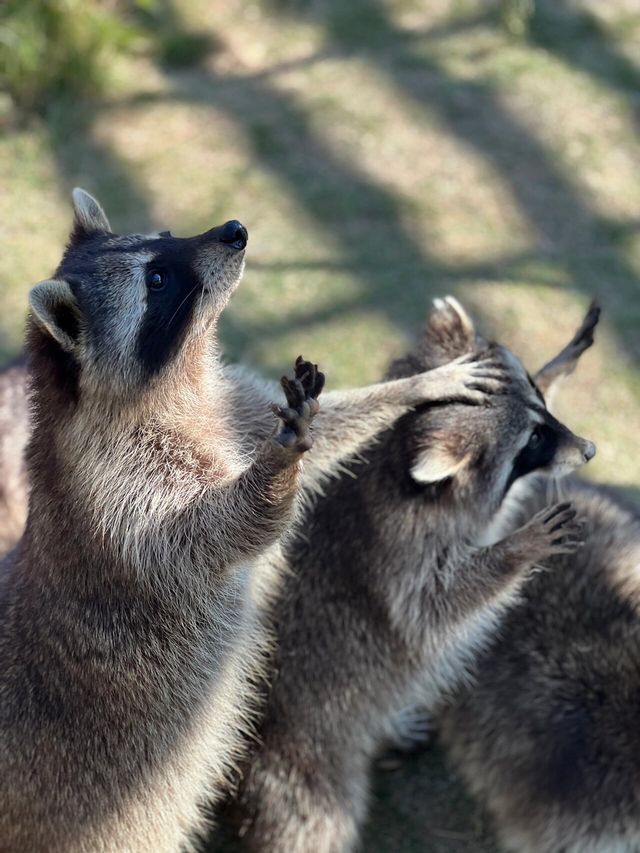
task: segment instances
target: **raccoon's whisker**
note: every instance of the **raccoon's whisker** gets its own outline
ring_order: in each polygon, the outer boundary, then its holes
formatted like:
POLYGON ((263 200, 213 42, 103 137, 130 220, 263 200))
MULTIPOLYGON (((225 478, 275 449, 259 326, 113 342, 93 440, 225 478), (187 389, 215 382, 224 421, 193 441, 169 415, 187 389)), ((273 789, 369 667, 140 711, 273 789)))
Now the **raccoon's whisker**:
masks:
POLYGON ((180 309, 191 296, 200 285, 198 283, 190 290, 178 306, 175 311, 172 315, 167 323, 167 329, 169 327, 177 315, 180 309))
POLYGON ((553 502, 553 498, 555 491, 555 481, 553 477, 549 477, 546 482, 546 486, 545 490, 546 494, 546 499, 548 503, 553 502))
POLYGON ((202 314, 201 313, 204 296, 204 289, 202 289, 199 297, 198 304, 198 315, 202 314))

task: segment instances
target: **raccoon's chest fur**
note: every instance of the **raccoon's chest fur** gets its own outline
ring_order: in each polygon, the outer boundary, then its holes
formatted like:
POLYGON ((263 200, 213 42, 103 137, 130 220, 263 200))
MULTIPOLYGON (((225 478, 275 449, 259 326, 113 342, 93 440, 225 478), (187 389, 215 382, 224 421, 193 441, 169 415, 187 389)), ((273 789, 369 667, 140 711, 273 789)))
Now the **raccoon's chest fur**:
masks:
MULTIPOLYGON (((220 795, 236 763, 250 717, 251 679, 259 669, 263 643, 255 583, 261 564, 254 558, 228 565, 209 565, 206 553, 189 548, 189 531, 171 530, 165 521, 200 488, 191 464, 163 467, 145 445, 136 448, 139 459, 133 471, 128 450, 99 459, 97 451, 85 455, 81 471, 92 471, 84 486, 80 477, 53 502, 56 513, 69 513, 69 506, 83 506, 84 521, 75 514, 74 523, 88 533, 78 544, 83 554, 74 553, 73 570, 80 576, 90 566, 94 587, 88 599, 100 611, 111 612, 109 596, 121 577, 123 588, 118 597, 130 632, 123 655, 118 655, 118 629, 113 629, 114 659, 113 686, 109 694, 96 677, 86 678, 87 702, 78 693, 78 707, 85 707, 88 727, 94 727, 91 707, 110 702, 106 715, 132 728, 130 750, 115 736, 107 794, 104 798, 100 827, 63 849, 71 851, 178 851, 197 832, 206 828, 206 807, 220 795), (119 780, 127 779, 127 796, 120 800, 119 780), (162 741, 156 747, 146 715, 162 741)), ((80 621, 82 597, 76 614, 58 602, 59 621, 70 631, 80 621)), ((61 565, 65 565, 65 541, 48 552, 61 565)), ((78 757, 91 772, 102 773, 89 754, 78 757)), ((224 524, 224 519, 212 520, 211 536, 215 538, 215 524, 224 524)), ((101 651, 94 642, 96 659, 101 651)))
MULTIPOLYGON (((234 588, 243 605, 234 612, 232 628, 221 626, 210 639, 217 649, 225 649, 214 672, 210 672, 208 687, 202 692, 202 684, 197 686, 200 698, 170 736, 171 748, 163 753, 161 761, 155 761, 136 785, 129 787, 130 795, 116 808, 107 810, 94 836, 92 832, 68 846, 69 853, 92 853, 96 850, 111 853, 134 849, 138 853, 175 853, 179 850, 196 850, 195 839, 207 830, 209 809, 226 787, 240 756, 252 716, 250 680, 259 669, 263 639, 256 607, 251 594, 251 577, 256 567, 248 563, 235 567, 234 588)), ((183 683, 169 675, 166 685, 168 701, 183 705, 193 686, 189 683, 192 676, 186 674, 183 683)), ((168 650, 166 675, 180 666, 177 660, 172 660, 168 650)), ((204 650, 193 647, 193 655, 202 655, 204 650)), ((151 706, 148 711, 154 716, 161 710, 151 706)), ((126 763, 126 755, 118 758, 126 763)))

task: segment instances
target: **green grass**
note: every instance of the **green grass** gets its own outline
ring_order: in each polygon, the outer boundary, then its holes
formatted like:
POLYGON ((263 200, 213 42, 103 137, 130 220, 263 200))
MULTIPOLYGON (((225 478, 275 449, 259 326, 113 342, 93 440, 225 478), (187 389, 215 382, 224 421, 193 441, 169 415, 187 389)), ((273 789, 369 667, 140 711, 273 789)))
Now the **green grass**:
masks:
POLYGON ((137 35, 127 18, 110 11, 104 3, 87 3, 80 0, 6 0, 0 11, 0 86, 6 88, 17 105, 25 111, 42 109, 50 99, 67 93, 75 97, 90 96, 103 90, 108 85, 108 69, 115 53, 125 48, 137 35))
MULTIPOLYGON (((331 387, 378 379, 389 359, 405 349, 434 296, 453 291, 474 313, 481 327, 513 347, 533 369, 565 344, 593 294, 605 307, 597 343, 563 393, 560 410, 571 427, 599 444, 591 475, 637 493, 640 475, 637 431, 640 420, 640 158, 638 98, 640 20, 626 0, 575 7, 566 0, 538 0, 522 32, 513 35, 500 17, 500 4, 461 0, 432 4, 417 0, 324 0, 229 0, 223 3, 156 0, 131 20, 146 33, 141 49, 113 52, 102 94, 82 98, 48 92, 36 115, 2 109, 3 133, 0 137, 0 289, 0 355, 9 356, 19 348, 28 287, 54 270, 70 225, 69 189, 77 183, 96 193, 119 231, 170 228, 177 234, 192 233, 234 216, 244 221, 250 232, 247 274, 225 317, 223 333, 228 355, 277 376, 300 351, 323 364, 331 387)), ((424 756, 378 776, 367 851, 490 851, 485 825, 477 821, 436 756, 424 756)), ((116 15, 126 3, 108 4, 116 15)))

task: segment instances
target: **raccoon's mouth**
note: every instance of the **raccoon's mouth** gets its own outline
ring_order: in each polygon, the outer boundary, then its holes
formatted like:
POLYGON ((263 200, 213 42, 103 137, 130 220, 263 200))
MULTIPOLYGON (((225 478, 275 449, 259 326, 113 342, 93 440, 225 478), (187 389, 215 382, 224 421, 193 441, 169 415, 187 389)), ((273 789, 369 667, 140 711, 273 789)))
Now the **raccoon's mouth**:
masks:
POLYGON ((203 297, 221 295, 233 293, 241 281, 244 264, 240 268, 240 274, 235 274, 225 277, 225 281, 216 281, 202 285, 201 294, 203 297))
POLYGON ((202 307, 207 311, 210 309, 211 304, 215 297, 217 290, 213 283, 211 284, 203 285, 200 291, 199 299, 202 307))
POLYGON ((541 473, 548 473, 551 477, 561 479, 567 476, 579 468, 584 463, 580 462, 560 461, 550 465, 546 472, 543 470, 541 473))

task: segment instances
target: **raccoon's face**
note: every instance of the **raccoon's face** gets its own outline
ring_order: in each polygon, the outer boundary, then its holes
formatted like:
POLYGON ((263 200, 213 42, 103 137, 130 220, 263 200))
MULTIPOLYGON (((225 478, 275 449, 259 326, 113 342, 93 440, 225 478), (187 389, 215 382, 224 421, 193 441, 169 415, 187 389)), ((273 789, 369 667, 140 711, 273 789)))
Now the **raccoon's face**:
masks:
POLYGON ((595 445, 575 435, 548 411, 543 396, 519 360, 506 348, 494 344, 489 345, 477 336, 467 315, 454 299, 438 305, 427 331, 433 353, 445 342, 450 357, 489 350, 507 369, 510 379, 506 393, 492 397, 488 406, 471 406, 453 403, 429 408, 417 416, 411 427, 412 460, 411 477, 416 484, 443 497, 448 495, 459 504, 472 506, 491 516, 499 506, 513 483, 534 471, 562 477, 595 456, 595 445))
POLYGON ((240 280, 243 269, 247 230, 235 219, 193 238, 176 238, 169 233, 119 236, 111 233, 108 221, 98 202, 82 190, 74 190, 75 222, 69 245, 53 280, 41 283, 31 290, 30 303, 34 320, 77 365, 87 376, 128 389, 143 384, 170 364, 190 338, 206 333, 219 316, 240 280))

